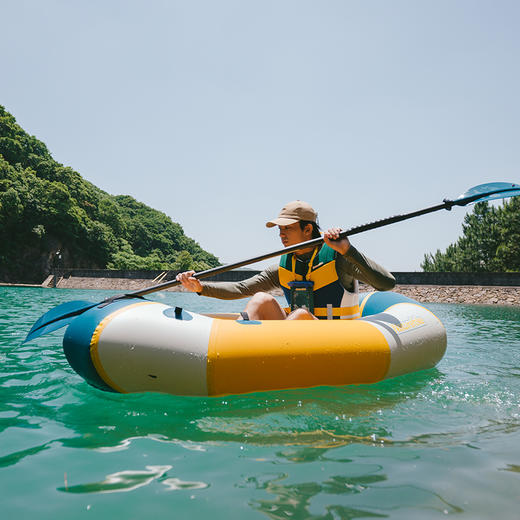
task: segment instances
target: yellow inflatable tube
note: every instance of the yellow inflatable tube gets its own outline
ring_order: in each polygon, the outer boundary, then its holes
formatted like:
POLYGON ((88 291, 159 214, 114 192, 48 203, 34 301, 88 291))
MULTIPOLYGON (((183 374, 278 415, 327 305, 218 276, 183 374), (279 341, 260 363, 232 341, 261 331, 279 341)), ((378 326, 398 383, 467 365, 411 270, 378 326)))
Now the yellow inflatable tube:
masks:
POLYGON ((245 321, 234 315, 203 315, 149 301, 126 300, 86 312, 69 325, 64 338, 64 351, 72 367, 91 384, 104 390, 120 392, 163 392, 180 395, 197 395, 212 396, 291 388, 369 383, 436 366, 446 350, 446 332, 440 320, 422 305, 396 293, 372 293, 363 297, 361 302, 362 318, 355 320, 284 321, 245 321))

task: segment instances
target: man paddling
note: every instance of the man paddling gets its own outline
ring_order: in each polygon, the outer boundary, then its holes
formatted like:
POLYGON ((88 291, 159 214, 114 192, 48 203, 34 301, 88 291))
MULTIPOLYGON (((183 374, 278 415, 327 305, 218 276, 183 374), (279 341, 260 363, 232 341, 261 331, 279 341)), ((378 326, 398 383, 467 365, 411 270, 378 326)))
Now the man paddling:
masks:
MULTIPOLYGON (((396 279, 385 269, 365 256, 352 246, 347 238, 339 239, 340 229, 332 228, 323 233, 324 245, 306 248, 282 256, 279 265, 273 265, 249 279, 238 282, 202 282, 193 276, 196 272, 188 271, 177 275, 177 279, 187 290, 205 296, 223 299, 237 299, 251 296, 244 313, 250 320, 317 319, 354 319, 359 317, 358 292, 358 279, 380 291, 393 289, 396 279), (284 309, 269 292, 282 287, 289 306, 284 309)), ((321 236, 316 212, 308 203, 298 200, 286 204, 276 218, 267 222, 266 227, 278 226, 281 242, 286 248, 321 236)))

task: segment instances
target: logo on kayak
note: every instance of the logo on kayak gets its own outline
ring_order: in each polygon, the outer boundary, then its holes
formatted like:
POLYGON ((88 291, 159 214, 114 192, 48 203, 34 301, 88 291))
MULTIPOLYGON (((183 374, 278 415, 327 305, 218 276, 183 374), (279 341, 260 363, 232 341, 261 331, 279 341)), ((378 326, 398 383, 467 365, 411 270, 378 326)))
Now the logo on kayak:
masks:
POLYGON ((427 324, 425 322, 421 317, 417 317, 404 322, 400 326, 393 324, 389 323, 388 325, 398 334, 402 333, 419 328, 427 324))

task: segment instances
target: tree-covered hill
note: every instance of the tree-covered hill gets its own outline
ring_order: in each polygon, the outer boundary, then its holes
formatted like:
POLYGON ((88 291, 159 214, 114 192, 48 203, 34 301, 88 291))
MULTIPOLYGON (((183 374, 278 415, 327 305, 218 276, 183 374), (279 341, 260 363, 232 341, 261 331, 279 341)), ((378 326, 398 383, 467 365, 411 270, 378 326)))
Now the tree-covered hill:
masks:
POLYGON ((131 269, 203 269, 219 265, 218 259, 201 248, 198 243, 184 234, 182 227, 163 213, 147 206, 126 195, 112 196, 82 178, 76 171, 55 161, 44 144, 24 131, 16 122, 15 118, 0 105, 0 281, 9 282, 41 283, 47 274, 60 262, 62 267, 131 269))
POLYGON ((465 216, 462 235, 455 244, 451 244, 443 254, 439 249, 433 254, 426 254, 421 266, 425 271, 494 272, 520 272, 520 197, 515 197, 504 202, 502 206, 496 207, 484 202, 475 205, 473 212, 465 216))

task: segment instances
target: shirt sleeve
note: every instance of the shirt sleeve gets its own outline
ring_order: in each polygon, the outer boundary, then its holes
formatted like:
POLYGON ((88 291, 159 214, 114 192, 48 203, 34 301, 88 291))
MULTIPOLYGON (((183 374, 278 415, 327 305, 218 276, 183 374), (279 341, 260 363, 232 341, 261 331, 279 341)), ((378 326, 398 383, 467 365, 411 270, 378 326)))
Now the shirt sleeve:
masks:
POLYGON ((377 290, 384 291, 394 289, 396 281, 393 275, 384 268, 358 251, 352 244, 344 256, 338 255, 337 267, 339 276, 342 284, 347 290, 353 290, 353 281, 356 279, 371 286, 377 290))
POLYGON ((251 296, 258 292, 266 292, 280 287, 277 265, 273 265, 261 272, 248 279, 237 282, 201 282, 202 286, 202 291, 198 294, 209 297, 228 300, 239 299, 251 296))

